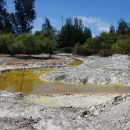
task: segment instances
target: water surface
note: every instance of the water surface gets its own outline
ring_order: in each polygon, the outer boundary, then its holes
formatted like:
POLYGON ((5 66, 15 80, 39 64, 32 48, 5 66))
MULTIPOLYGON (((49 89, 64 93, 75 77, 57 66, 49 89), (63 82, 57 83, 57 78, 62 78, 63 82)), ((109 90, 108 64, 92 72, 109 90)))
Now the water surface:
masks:
MULTIPOLYGON (((78 94, 85 93, 118 93, 122 92, 127 93, 125 92, 130 92, 130 87, 126 86, 123 86, 119 84, 100 85, 89 84, 77 85, 79 84, 69 84, 58 82, 48 82, 49 85, 45 84, 41 81, 40 81, 36 78, 39 77, 44 74, 56 70, 55 68, 44 68, 40 69, 31 69, 30 71, 26 70, 25 69, 24 75, 24 79, 23 76, 23 70, 18 71, 14 71, 1 74, 0 75, 0 89, 3 90, 8 91, 19 92, 22 84, 22 91, 23 93, 32 94, 43 94, 47 93, 56 94, 65 93, 61 90, 66 90, 71 93, 80 93, 78 94), (32 74, 32 73, 36 75, 34 77, 32 74), (22 82, 22 77, 23 78, 23 85, 22 82), (31 74, 30 72, 31 70, 31 74)), ((74 66, 81 65, 83 61, 75 58, 73 62, 68 65, 70 66, 74 66)))

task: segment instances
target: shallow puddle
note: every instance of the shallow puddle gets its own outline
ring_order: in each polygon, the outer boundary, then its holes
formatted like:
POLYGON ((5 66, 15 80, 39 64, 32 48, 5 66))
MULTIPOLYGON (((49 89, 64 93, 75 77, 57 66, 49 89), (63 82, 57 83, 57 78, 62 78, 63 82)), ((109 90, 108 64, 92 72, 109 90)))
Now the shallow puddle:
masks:
POLYGON ((29 98, 31 97, 24 99, 28 102, 34 102, 41 105, 52 107, 71 107, 69 106, 78 107, 87 107, 87 108, 91 106, 100 104, 105 102, 112 99, 110 98, 112 97, 106 96, 92 96, 94 95, 90 96, 78 96, 72 95, 74 96, 53 96, 55 97, 51 96, 53 97, 49 96, 44 96, 32 98, 29 98))
POLYGON ((76 58, 72 58, 75 60, 69 64, 67 65, 70 66, 77 66, 82 64, 84 62, 81 60, 76 58))

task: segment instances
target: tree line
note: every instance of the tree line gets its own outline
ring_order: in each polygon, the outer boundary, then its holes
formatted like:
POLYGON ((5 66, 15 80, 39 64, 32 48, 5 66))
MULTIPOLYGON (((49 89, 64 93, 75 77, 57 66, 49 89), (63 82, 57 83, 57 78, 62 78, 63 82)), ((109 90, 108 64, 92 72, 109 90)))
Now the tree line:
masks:
POLYGON ((130 23, 128 23, 122 19, 121 19, 117 22, 118 26, 116 30, 113 25, 110 26, 109 31, 110 32, 104 32, 106 31, 101 32, 99 36, 93 37, 92 38, 92 33, 90 29, 84 25, 82 19, 77 17, 76 16, 73 20, 72 18, 67 18, 64 25, 62 27, 60 31, 57 31, 51 24, 48 18, 46 16, 44 23, 43 23, 40 31, 36 31, 33 35, 32 31, 33 27, 33 22, 36 18, 35 4, 35 0, 14 0, 15 12, 9 13, 6 8, 6 1, 4 0, 0 0, 0 53, 6 53, 12 55, 12 56, 16 54, 26 54, 31 56, 33 54, 48 53, 50 58, 52 53, 56 53, 63 52, 76 54, 83 55, 87 55, 98 54, 102 56, 108 56, 113 54, 116 53, 126 54, 130 54, 130 23))

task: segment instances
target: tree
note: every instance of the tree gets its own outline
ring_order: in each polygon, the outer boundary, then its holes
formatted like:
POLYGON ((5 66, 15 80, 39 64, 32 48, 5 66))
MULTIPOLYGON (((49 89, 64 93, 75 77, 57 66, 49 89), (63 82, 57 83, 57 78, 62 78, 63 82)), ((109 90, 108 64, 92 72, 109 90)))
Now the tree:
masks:
POLYGON ((13 45, 15 39, 15 35, 11 33, 7 33, 9 34, 2 34, 0 37, 0 52, 3 53, 7 53, 12 55, 13 53, 11 50, 11 48, 13 45))
POLYGON ((53 40, 48 37, 49 38, 45 38, 44 42, 46 50, 45 49, 45 53, 48 53, 49 55, 49 59, 53 53, 54 50, 57 44, 55 40, 53 40))
POLYGON ((101 38, 99 37, 95 37, 93 38, 88 38, 86 42, 84 44, 84 48, 91 50, 92 54, 97 54, 101 49, 101 38))
POLYGON ((15 17, 17 21, 16 20, 17 24, 17 34, 28 33, 30 33, 33 28, 33 25, 31 25, 36 18, 36 13, 34 9, 34 4, 35 0, 14 0, 15 6, 15 11, 16 9, 15 16, 15 17))
POLYGON ((56 46, 56 40, 55 42, 56 34, 56 29, 54 28, 53 27, 50 23, 49 19, 46 17, 45 16, 45 21, 42 25, 42 31, 41 32, 43 33, 42 36, 43 34, 42 38, 44 35, 43 47, 44 45, 43 49, 44 47, 46 48, 42 51, 46 51, 44 52, 49 54, 49 59, 53 53, 54 50, 56 46))
POLYGON ((6 8, 6 1, 4 0, 0 0, 0 30, 5 31, 6 31, 7 27, 6 26, 8 19, 8 14, 6 8))
POLYGON ((72 19, 71 18, 67 18, 65 24, 61 29, 61 31, 58 35, 58 36, 57 40, 59 48, 66 47, 71 47, 73 45, 72 40, 72 36, 74 28, 73 26, 72 19))
POLYGON ((129 54, 130 54, 130 37, 123 39, 116 40, 118 41, 116 43, 112 45, 111 49, 116 52, 118 53, 129 54))
POLYGON ((77 18, 74 18, 73 30, 72 37, 72 45, 70 46, 74 46, 78 41, 81 45, 82 44, 85 42, 83 32, 84 25, 81 19, 82 18, 75 17, 77 18))
POLYGON ((130 23, 126 24, 128 25, 127 28, 127 32, 130 36, 130 23))
POLYGON ((85 27, 82 21, 83 20, 77 17, 73 19, 73 22, 71 18, 67 18, 65 24, 62 28, 60 34, 59 32, 57 40, 58 42, 59 48, 68 47, 74 47, 76 43, 83 44, 86 40, 87 38, 91 38, 92 36, 91 30, 89 28, 85 27))
POLYGON ((109 33, 115 33, 115 28, 112 24, 109 29, 109 33))
POLYGON ((14 13, 9 13, 8 15, 7 28, 8 32, 11 32, 17 35, 18 33, 18 26, 16 18, 14 13))
POLYGON ((118 26, 117 33, 123 36, 127 34, 128 33, 127 30, 128 26, 126 22, 122 19, 121 18, 118 22, 118 26))
POLYGON ((81 30, 83 29, 84 25, 81 18, 76 17, 75 19, 74 17, 74 28, 78 30, 78 29, 81 30))
POLYGON ((34 37, 36 42, 35 45, 35 54, 37 54, 45 52, 46 50, 45 42, 44 41, 46 37, 44 35, 42 31, 36 31, 34 37))
POLYGON ((85 40, 89 38, 92 38, 92 33, 90 29, 90 28, 85 27, 83 32, 84 36, 84 38, 85 40))
POLYGON ((48 38, 54 39, 56 35, 55 36, 56 30, 56 29, 51 26, 53 25, 51 25, 49 20, 46 16, 45 18, 45 23, 42 24, 42 30, 45 36, 46 37, 50 37, 48 38))
POLYGON ((36 48, 36 44, 35 37, 34 38, 33 34, 25 33, 23 34, 22 34, 16 37, 16 38, 13 45, 12 45, 10 49, 11 49, 12 53, 13 53, 17 54, 16 53, 20 54, 20 53, 29 55, 30 56, 36 52, 34 51, 38 48, 36 48))
POLYGON ((117 38, 117 34, 115 33, 110 32, 112 33, 104 32, 102 32, 99 37, 100 37, 101 41, 101 48, 104 49, 111 49, 112 44, 114 44, 116 42, 117 38))

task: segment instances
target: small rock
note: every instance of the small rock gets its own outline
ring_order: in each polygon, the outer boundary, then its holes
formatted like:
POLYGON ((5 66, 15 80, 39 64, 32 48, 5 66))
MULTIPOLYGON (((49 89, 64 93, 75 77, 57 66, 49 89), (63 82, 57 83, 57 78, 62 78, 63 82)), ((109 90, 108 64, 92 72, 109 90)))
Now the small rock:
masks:
POLYGON ((93 115, 96 116, 100 115, 99 114, 98 110, 97 112, 96 110, 93 115))

